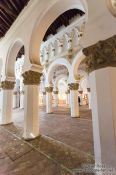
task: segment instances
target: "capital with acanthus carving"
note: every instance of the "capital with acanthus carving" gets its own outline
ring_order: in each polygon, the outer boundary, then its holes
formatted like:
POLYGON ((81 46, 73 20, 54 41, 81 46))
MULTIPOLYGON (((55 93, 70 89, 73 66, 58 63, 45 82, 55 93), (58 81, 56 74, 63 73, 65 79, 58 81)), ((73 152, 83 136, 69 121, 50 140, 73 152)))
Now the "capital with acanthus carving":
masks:
POLYGON ((40 78, 42 74, 41 73, 30 70, 28 71, 27 71, 24 73, 22 75, 24 79, 23 82, 25 85, 39 85, 40 83, 40 78))
POLYGON ((89 47, 83 49, 83 52, 86 57, 84 61, 86 65, 86 70, 89 72, 91 72, 98 69, 110 66, 111 67, 116 67, 116 35, 114 35, 114 36, 108 39, 101 41, 100 41, 97 43, 89 47))
POLYGON ((7 81, 2 81, 1 84, 1 88, 5 90, 13 90, 14 88, 15 82, 9 81, 5 80, 7 81))

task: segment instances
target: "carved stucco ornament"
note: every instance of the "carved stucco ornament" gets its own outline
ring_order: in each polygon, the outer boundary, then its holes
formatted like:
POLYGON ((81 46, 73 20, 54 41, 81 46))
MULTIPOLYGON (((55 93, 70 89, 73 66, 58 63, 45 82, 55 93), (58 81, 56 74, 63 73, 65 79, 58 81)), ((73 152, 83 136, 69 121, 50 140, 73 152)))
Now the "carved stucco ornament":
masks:
POLYGON ((18 95, 18 91, 14 91, 13 94, 14 95, 18 95))
POLYGON ((77 91, 81 94, 83 94, 83 90, 81 90, 77 91))
POLYGON ((49 93, 53 91, 53 87, 47 87, 45 88, 46 92, 48 92, 49 93))
POLYGON ((54 94, 58 94, 58 91, 53 91, 54 94))
POLYGON ((91 46, 84 49, 83 48, 83 52, 86 57, 84 61, 84 62, 86 65, 86 71, 90 72, 89 73, 93 71, 101 68, 110 67, 116 67, 116 35, 114 35, 114 36, 106 40, 100 41, 94 45, 91 46))
POLYGON ((69 94, 70 92, 70 90, 68 90, 64 93, 69 94))
POLYGON ((90 88, 87 88, 87 91, 90 92, 91 91, 90 88))
POLYGON ((22 75, 24 79, 23 82, 25 85, 39 85, 40 83, 40 78, 42 74, 41 73, 30 70, 28 71, 27 71, 24 73, 22 75))
POLYGON ((24 91, 22 91, 24 90, 20 91, 20 95, 24 95, 24 91))
POLYGON ((79 86, 79 84, 77 83, 70 83, 72 84, 67 84, 69 85, 69 89, 72 90, 78 90, 79 86))
POLYGON ((1 84, 1 88, 5 90, 10 90, 14 89, 15 82, 7 81, 2 81, 1 84))
POLYGON ((44 96, 45 94, 46 96, 46 92, 42 92, 44 96))

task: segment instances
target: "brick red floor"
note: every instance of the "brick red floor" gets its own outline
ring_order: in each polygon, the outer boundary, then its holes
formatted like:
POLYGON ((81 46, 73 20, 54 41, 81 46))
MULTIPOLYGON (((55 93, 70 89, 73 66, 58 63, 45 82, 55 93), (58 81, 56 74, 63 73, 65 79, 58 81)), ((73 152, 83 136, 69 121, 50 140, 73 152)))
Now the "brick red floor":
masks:
MULTIPOLYGON (((63 107, 55 108, 54 113, 49 115, 45 113, 45 108, 41 107, 39 115, 40 117, 40 132, 43 136, 39 137, 36 139, 29 142, 26 142, 23 140, 21 138, 23 131, 24 111, 16 108, 13 112, 13 119, 14 123, 10 125, 0 126, 0 175, 60 175, 79 175, 74 171, 79 169, 86 163, 94 164, 93 147, 92 130, 91 111, 86 107, 80 107, 80 118, 70 118, 70 112, 69 108, 63 107)), ((87 175, 84 172, 83 175, 87 175)))
MULTIPOLYGON (((40 120, 40 133, 44 135, 48 136, 55 139, 56 140, 60 141, 77 149, 79 149, 83 151, 93 155, 93 140, 91 112, 86 105, 82 107, 80 107, 80 118, 71 118, 69 108, 65 107, 54 108, 54 110, 53 114, 46 114, 45 112, 45 108, 41 107, 40 108, 40 114, 39 112, 40 120)), ((14 124, 22 129, 23 129, 23 123, 24 117, 23 119, 24 112, 23 110, 17 109, 15 110, 14 111, 13 116, 14 124)))

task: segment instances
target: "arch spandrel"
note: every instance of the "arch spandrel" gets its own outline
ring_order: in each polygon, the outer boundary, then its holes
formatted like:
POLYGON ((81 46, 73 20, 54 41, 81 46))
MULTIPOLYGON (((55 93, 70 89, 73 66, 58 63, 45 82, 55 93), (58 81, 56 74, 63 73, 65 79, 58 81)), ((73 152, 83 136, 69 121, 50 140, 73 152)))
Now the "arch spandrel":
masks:
POLYGON ((48 6, 44 8, 44 10, 41 15, 40 14, 35 22, 35 26, 34 24, 33 28, 30 41, 29 50, 29 56, 31 64, 36 64, 40 65, 40 49, 41 43, 47 30, 52 23, 53 23, 56 18, 66 11, 73 8, 82 10, 84 12, 87 14, 88 14, 88 8, 86 0, 75 0, 69 1, 71 0, 65 0, 63 1, 63 5, 61 7, 62 1, 63 0, 57 0, 54 2, 52 2, 47 5, 48 6))

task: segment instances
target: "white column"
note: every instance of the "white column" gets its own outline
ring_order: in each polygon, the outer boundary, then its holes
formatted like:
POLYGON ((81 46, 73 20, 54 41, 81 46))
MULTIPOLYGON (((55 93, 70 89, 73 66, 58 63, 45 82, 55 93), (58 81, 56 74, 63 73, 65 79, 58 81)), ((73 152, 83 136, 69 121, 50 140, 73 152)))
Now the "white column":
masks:
POLYGON ((43 105, 46 106, 46 92, 43 92, 43 105))
POLYGON ((13 93, 13 108, 14 110, 17 106, 17 96, 16 98, 17 92, 15 90, 13 93))
POLYGON ((91 109, 91 95, 90 88, 87 88, 88 94, 88 99, 89 109, 91 109))
POLYGON ((70 103, 70 90, 67 90, 66 93, 66 105, 69 105, 70 103))
MULTIPOLYGON (((92 114, 93 126, 94 146, 95 162, 99 164, 105 164, 110 166, 114 168, 116 168, 116 68, 110 67, 106 67, 108 68, 103 68, 92 72, 90 75, 91 99, 92 97, 92 114)), ((107 172, 106 175, 108 174, 107 172)))
POLYGON ((52 103, 52 92, 53 88, 51 87, 46 87, 46 113, 52 113, 53 112, 52 103))
POLYGON ((39 113, 38 115, 39 109, 39 99, 38 101, 39 95, 39 90, 38 85, 40 81, 40 78, 41 74, 37 72, 32 71, 28 71, 23 74, 24 80, 24 90, 25 94, 24 105, 24 131, 23 136, 25 140, 32 139, 33 139, 39 135, 39 113))
POLYGON ((21 91, 20 94, 20 109, 23 109, 24 107, 24 91, 21 91))
POLYGON ((13 94, 14 82, 7 81, 3 81, 5 82, 2 82, 1 98, 2 102, 1 103, 1 121, 0 123, 3 125, 12 123, 12 118, 13 102, 13 94))
POLYGON ((67 96, 69 96, 66 92, 66 105, 69 105, 69 97, 67 96))
POLYGON ((71 117, 81 117, 79 115, 79 111, 78 96, 78 84, 74 83, 70 84, 69 83, 70 91, 70 101, 71 113, 71 117))
POLYGON ((59 102, 58 97, 58 91, 54 91, 54 107, 58 107, 59 102))
POLYGON ((18 109, 20 106, 20 96, 19 92, 17 92, 16 99, 16 105, 18 109))

